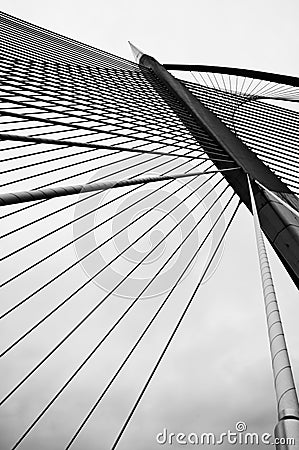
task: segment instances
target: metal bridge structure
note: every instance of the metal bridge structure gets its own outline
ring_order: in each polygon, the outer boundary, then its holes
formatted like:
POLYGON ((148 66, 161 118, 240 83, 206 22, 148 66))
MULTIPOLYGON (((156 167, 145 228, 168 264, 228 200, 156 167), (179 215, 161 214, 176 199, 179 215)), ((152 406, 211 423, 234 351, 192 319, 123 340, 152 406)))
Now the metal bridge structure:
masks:
MULTIPOLYGON (((231 232, 241 210, 248 216, 249 228, 255 232, 271 357, 278 415, 275 436, 279 438, 296 437, 296 446, 277 442, 277 448, 299 448, 299 406, 265 241, 271 245, 293 284, 299 288, 299 173, 298 156, 299 114, 296 108, 299 97, 299 78, 237 68, 197 65, 163 64, 131 45, 136 62, 129 61, 2 13, 0 17, 1 43, 0 73, 1 231, 1 363, 3 378, 1 390, 2 448, 88 448, 81 439, 96 415, 111 399, 113 423, 103 420, 109 436, 98 436, 93 448, 120 448, 148 389, 159 374, 160 367, 199 298, 203 284, 213 284, 215 272, 220 271, 225 240, 231 232), (130 397, 125 410, 118 403, 118 379, 134 380, 134 376, 124 375, 136 357, 133 373, 143 378, 135 385, 125 385, 130 397), (56 406, 66 420, 53 426, 53 436, 63 429, 64 441, 54 444, 42 430, 56 406), (79 395, 73 395, 72 385, 79 382, 79 395), (120 349, 119 360, 110 349, 114 346, 120 349), (72 409, 81 402, 84 406, 75 414, 72 409), (158 334, 159 326, 168 332, 162 337, 158 334)), ((97 437, 97 426, 93 421, 92 434, 97 437)), ((145 448, 140 440, 135 448, 145 448)))

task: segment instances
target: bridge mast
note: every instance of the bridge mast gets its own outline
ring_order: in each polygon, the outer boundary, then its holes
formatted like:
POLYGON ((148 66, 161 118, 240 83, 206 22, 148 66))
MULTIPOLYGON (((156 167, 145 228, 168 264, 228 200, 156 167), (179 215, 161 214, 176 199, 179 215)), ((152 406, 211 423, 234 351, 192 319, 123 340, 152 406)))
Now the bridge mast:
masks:
MULTIPOLYGON (((285 184, 211 111, 198 100, 180 81, 175 78, 157 61, 152 57, 143 53, 130 43, 136 60, 141 68, 146 68, 145 75, 149 68, 164 85, 192 116, 195 124, 204 129, 222 149, 224 154, 229 155, 241 170, 223 172, 223 175, 239 196, 241 200, 254 215, 258 242, 259 255, 265 249, 259 225, 265 234, 296 285, 299 289, 299 215, 295 212, 299 210, 299 200, 285 184), (248 184, 248 176, 252 181, 252 188, 248 184)), ((299 449, 299 406, 283 331, 281 320, 274 290, 268 293, 273 297, 267 299, 267 293, 264 286, 266 313, 269 303, 272 317, 268 322, 268 328, 273 366, 273 373, 277 398, 278 422, 275 428, 275 437, 281 439, 286 444, 277 444, 276 448, 280 450, 287 449, 299 449), (287 443, 287 438, 295 438, 295 446, 287 443), (273 343, 273 335, 276 342, 273 343)), ((169 102, 167 94, 164 99, 172 109, 181 119, 190 132, 204 149, 204 143, 200 141, 195 130, 174 105, 169 102)), ((215 158, 211 154, 206 153, 218 169, 222 170, 226 168, 228 163, 215 158)), ((272 286, 272 278, 268 261, 262 261, 261 266, 262 275, 266 270, 272 286)), ((261 281, 265 282, 263 274, 261 281)))

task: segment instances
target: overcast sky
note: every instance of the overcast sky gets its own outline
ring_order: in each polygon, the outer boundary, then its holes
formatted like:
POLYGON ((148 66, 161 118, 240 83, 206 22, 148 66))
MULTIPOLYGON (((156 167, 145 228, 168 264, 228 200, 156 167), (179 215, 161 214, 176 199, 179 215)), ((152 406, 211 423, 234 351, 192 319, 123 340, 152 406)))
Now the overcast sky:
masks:
MULTIPOLYGON (((271 433, 277 420, 263 303, 252 219, 245 208, 241 207, 227 239, 223 256, 216 272, 200 291, 125 434, 119 446, 120 450, 146 450, 164 448, 155 442, 156 434, 166 428, 171 432, 223 432, 234 429, 237 421, 245 421, 250 432, 271 433)), ((52 2, 0 0, 2 11, 122 57, 132 60, 128 40, 163 63, 193 63, 241 67, 298 76, 298 31, 299 5, 297 0, 267 0, 151 1, 56 1, 52 2)), ((142 304, 127 324, 121 325, 120 332, 105 345, 100 358, 95 358, 70 389, 62 397, 20 447, 27 450, 44 449, 62 449, 142 329, 142 316, 145 324, 159 303, 157 298, 142 304), (132 327, 138 317, 138 330, 132 327)), ((185 302, 185 288, 183 283, 178 289, 175 306, 159 321, 164 335, 156 327, 95 414, 74 445, 73 449, 109 449, 112 443, 185 302)), ((110 314, 113 320, 118 317, 116 303, 90 322, 88 337, 82 331, 56 357, 55 362, 46 364, 22 392, 11 399, 2 415, 2 450, 8 449, 79 363, 94 343, 108 328, 105 320, 110 314)), ((65 316, 63 325, 52 320, 43 337, 45 346, 41 349, 35 339, 30 337, 28 345, 15 350, 3 363, 5 379, 2 394, 27 372, 63 333, 83 313, 77 304, 75 317, 65 316)), ((270 247, 269 253, 295 376, 299 380, 298 292, 270 247)), ((90 285, 84 296, 90 306, 98 294, 99 286, 90 285)), ((15 320, 19 328, 23 319, 25 330, 32 320, 18 315, 15 320)), ((77 281, 84 282, 86 274, 78 267, 77 281)), ((196 283, 197 274, 192 270, 188 283, 196 283)), ((62 269, 68 259, 67 254, 60 262, 62 269)), ((8 342, 14 330, 6 330, 8 342)), ((72 286, 60 285, 62 293, 72 286)), ((165 447, 179 449, 179 445, 165 447)), ((221 445, 226 450, 231 446, 221 445)))

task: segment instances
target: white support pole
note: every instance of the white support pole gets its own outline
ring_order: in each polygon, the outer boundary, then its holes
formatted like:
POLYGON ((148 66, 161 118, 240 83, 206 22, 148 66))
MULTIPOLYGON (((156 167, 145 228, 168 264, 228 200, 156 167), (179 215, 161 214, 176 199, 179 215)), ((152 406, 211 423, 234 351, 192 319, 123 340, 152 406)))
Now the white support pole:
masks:
POLYGON ((259 261, 262 283, 267 324, 275 389, 277 401, 278 423, 275 428, 276 448, 279 450, 295 450, 299 449, 299 407, 295 384, 293 376, 286 343, 278 304, 263 235, 260 225, 257 210, 250 180, 248 176, 248 182, 253 214, 256 239, 259 261))

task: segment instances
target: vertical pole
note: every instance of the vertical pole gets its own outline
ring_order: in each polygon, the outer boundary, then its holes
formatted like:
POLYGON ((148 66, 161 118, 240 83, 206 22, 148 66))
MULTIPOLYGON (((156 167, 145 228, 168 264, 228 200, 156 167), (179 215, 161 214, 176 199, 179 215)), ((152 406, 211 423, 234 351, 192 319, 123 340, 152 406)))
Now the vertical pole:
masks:
POLYGON ((259 261, 263 290, 271 357, 275 389, 277 401, 278 422, 275 428, 276 449, 279 450, 299 449, 299 407, 298 400, 286 343, 278 304, 264 240, 260 225, 255 201, 249 177, 248 175, 248 180, 255 230, 256 239, 259 261))

